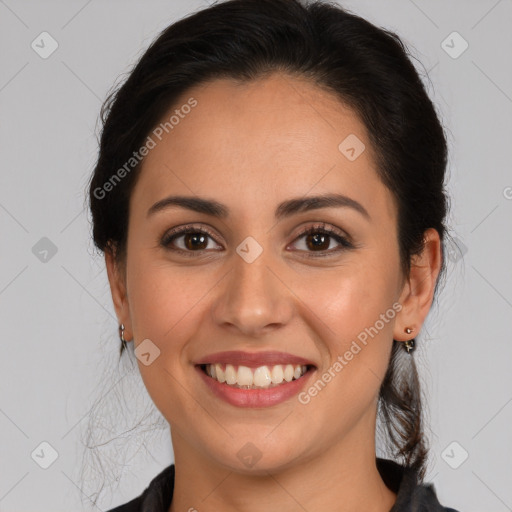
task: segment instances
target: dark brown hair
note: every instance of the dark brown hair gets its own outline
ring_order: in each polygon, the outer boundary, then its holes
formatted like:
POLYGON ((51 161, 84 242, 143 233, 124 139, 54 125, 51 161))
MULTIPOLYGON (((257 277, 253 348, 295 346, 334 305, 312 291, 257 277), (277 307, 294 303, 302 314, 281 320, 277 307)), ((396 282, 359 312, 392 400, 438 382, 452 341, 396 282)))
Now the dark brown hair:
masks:
MULTIPOLYGON (((448 202, 445 192, 445 173, 447 162, 447 147, 444 131, 406 46, 396 34, 378 27, 336 5, 323 2, 306 3, 299 0, 227 0, 192 14, 166 28, 150 46, 123 83, 109 95, 101 110, 102 128, 99 156, 89 187, 89 197, 93 223, 93 237, 97 249, 113 251, 118 262, 122 263, 125 257, 130 197, 141 165, 136 166, 106 193, 104 186, 143 144, 149 133, 182 94, 195 85, 219 78, 251 81, 275 70, 304 78, 335 95, 358 114, 366 126, 375 155, 381 180, 391 191, 398 207, 398 240, 403 276, 409 276, 411 257, 422 252, 425 230, 435 227, 444 243, 448 202)), ((427 449, 423 434, 420 389, 414 356, 406 354, 405 362, 400 342, 394 341, 388 370, 380 390, 379 409, 386 428, 393 453, 424 477, 427 449)), ((442 265, 435 291, 445 270, 444 251, 442 265)))

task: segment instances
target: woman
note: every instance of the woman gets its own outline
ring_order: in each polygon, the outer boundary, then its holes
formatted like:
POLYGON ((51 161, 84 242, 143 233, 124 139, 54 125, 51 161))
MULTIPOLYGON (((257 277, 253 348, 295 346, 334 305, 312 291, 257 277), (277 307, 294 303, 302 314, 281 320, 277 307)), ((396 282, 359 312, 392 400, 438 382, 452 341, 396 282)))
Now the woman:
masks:
POLYGON ((142 495, 114 511, 225 511, 296 510, 453 511, 440 505, 433 486, 423 483, 427 453, 423 432, 419 385, 414 359, 415 340, 429 311, 444 269, 443 252, 447 206, 444 185, 447 151, 443 128, 399 37, 337 7, 321 2, 308 5, 298 0, 230 0, 204 9, 166 28, 145 53, 122 86, 105 102, 99 158, 89 187, 95 245, 104 252, 113 301, 120 326, 121 350, 134 350, 147 392, 170 426, 175 462, 156 477, 142 495), (377 415, 383 420, 393 460, 376 457, 377 415))

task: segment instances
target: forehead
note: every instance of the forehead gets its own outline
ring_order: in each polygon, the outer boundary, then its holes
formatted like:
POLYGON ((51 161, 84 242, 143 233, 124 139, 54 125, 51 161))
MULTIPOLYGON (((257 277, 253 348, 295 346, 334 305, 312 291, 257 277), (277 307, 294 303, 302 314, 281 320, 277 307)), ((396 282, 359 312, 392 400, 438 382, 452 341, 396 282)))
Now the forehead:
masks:
POLYGON ((264 211, 270 203, 276 204, 284 198, 331 192, 346 194, 366 205, 383 208, 392 216, 391 196, 378 177, 366 128, 354 111, 341 103, 335 96, 304 80, 281 74, 274 74, 258 80, 242 83, 227 79, 220 79, 191 88, 163 115, 158 137, 151 133, 155 146, 144 159, 138 183, 132 195, 133 204, 149 206, 167 195, 185 194, 214 197, 242 216, 264 211), (181 108, 194 103, 194 108, 181 108))

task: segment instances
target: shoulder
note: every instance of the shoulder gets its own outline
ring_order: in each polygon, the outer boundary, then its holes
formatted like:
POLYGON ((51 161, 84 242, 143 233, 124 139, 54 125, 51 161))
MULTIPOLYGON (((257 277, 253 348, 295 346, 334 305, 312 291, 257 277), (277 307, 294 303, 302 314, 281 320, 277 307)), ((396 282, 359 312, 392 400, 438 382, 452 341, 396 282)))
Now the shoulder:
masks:
POLYGON ((452 508, 442 506, 439 502, 433 484, 429 483, 427 484, 418 484, 412 493, 411 498, 411 510, 416 510, 419 512, 459 512, 452 508))
POLYGON ((377 467, 383 480, 390 489, 398 495, 395 504, 390 512, 409 512, 413 510, 416 512, 459 512, 452 508, 445 507, 440 504, 433 484, 419 482, 417 473, 413 469, 401 465, 391 460, 377 458, 377 467))
POLYGON ((106 512, 143 512, 147 510, 151 510, 151 512, 167 512, 172 500, 172 496, 174 487, 174 463, 161 471, 158 475, 153 478, 142 494, 128 502, 106 512))
POLYGON ((108 510, 107 512, 140 512, 142 509, 142 495, 134 499, 129 502, 119 506, 113 509, 108 510))

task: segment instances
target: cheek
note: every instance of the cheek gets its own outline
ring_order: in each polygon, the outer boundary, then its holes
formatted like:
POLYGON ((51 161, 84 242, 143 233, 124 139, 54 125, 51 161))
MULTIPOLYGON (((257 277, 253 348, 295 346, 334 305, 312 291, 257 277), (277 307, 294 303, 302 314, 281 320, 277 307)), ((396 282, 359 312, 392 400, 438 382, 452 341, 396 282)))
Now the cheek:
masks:
POLYGON ((342 350, 348 340, 357 339, 364 340, 364 333, 377 323, 377 328, 385 336, 392 331, 392 321, 397 313, 391 308, 396 298, 395 282, 396 278, 392 270, 392 264, 386 265, 383 257, 379 265, 364 264, 341 267, 339 271, 323 274, 319 273, 317 278, 311 280, 303 291, 303 295, 306 299, 307 306, 318 315, 319 319, 330 328, 331 338, 339 340, 332 344, 334 348, 342 350), (384 314, 384 323, 380 321, 384 314))
POLYGON ((144 260, 142 253, 138 257, 133 259, 128 288, 130 314, 136 349, 144 340, 149 339, 157 348, 158 357, 148 366, 138 362, 141 375, 151 396, 159 408, 164 402, 168 402, 177 386, 177 380, 182 379, 188 362, 185 358, 184 349, 188 340, 194 338, 194 331, 198 326, 197 315, 208 286, 196 269, 172 268, 167 264, 158 263, 149 259, 144 260))
POLYGON ((128 285, 130 311, 135 337, 138 341, 149 337, 161 346, 173 340, 174 346, 182 338, 174 334, 180 331, 187 322, 188 318, 194 315, 194 306, 199 303, 208 286, 206 273, 195 267, 190 268, 173 266, 167 262, 157 261, 148 256, 146 259, 142 254, 132 261, 132 271, 128 285))
POLYGON ((189 419, 204 412, 204 407, 208 408, 208 403, 202 404, 200 399, 191 400, 190 395, 195 393, 191 380, 191 342, 206 338, 211 326, 212 295, 218 296, 217 285, 222 286, 222 277, 226 271, 224 267, 214 271, 209 265, 179 265, 158 259, 143 250, 135 251, 127 270, 129 275, 128 286, 130 313, 136 348, 147 338, 158 347, 159 355, 148 367, 138 360, 139 370, 145 386, 155 405, 170 423, 185 428, 189 419))
POLYGON ((310 413, 310 421, 323 430, 327 438, 349 432, 359 420, 375 406, 381 384, 388 366, 392 342, 392 333, 396 311, 393 307, 393 297, 373 276, 352 274, 335 287, 331 283, 316 287, 306 306, 314 308, 321 320, 317 320, 315 332, 319 333, 321 328, 321 343, 327 352, 327 361, 300 399, 310 413), (322 328, 320 324, 326 324, 330 329, 322 328))
POLYGON ((307 300, 305 309, 311 309, 317 316, 315 332, 321 332, 322 343, 328 352, 328 361, 319 378, 329 383, 321 400, 325 400, 325 407, 331 410, 335 409, 341 414, 347 407, 364 409, 376 396, 388 366, 392 342, 395 319, 400 306, 396 300, 396 276, 393 270, 397 264, 383 256, 375 258, 374 263, 348 266, 332 276, 311 281, 307 300))

